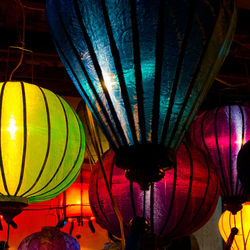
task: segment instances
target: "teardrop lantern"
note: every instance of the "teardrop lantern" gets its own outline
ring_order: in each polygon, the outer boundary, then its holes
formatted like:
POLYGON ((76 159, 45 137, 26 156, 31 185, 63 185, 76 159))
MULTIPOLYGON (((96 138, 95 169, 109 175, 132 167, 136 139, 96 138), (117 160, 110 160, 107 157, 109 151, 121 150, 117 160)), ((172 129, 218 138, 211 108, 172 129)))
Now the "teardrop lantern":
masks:
POLYGON ((221 216, 218 224, 220 233, 222 237, 229 247, 230 247, 231 244, 231 250, 245 250, 250 249, 250 241, 249 237, 250 231, 250 202, 247 202, 242 205, 243 208, 234 215, 229 211, 225 211, 221 216))
POLYGON ((212 110, 206 111, 199 116, 197 120, 193 123, 190 134, 193 144, 202 150, 211 157, 214 163, 220 180, 221 194, 223 201, 230 210, 235 213, 237 210, 241 209, 241 203, 246 201, 246 193, 242 186, 241 182, 238 177, 237 164, 237 156, 244 143, 250 139, 250 131, 249 127, 250 119, 250 108, 248 107, 235 105, 231 106, 227 106, 219 107, 212 110))
POLYGON ((25 238, 20 244, 18 248, 18 250, 32 250, 37 249, 52 250, 80 250, 80 246, 77 240, 72 236, 66 233, 60 231, 60 229, 56 227, 44 227, 41 232, 34 233, 25 238))
POLYGON ((95 116, 116 154, 117 166, 126 170, 126 177, 140 183, 142 189, 147 189, 150 184, 163 178, 165 170, 175 165, 175 152, 193 119, 196 112, 222 64, 229 49, 235 25, 236 10, 234 0, 203 0, 199 1, 189 0, 169 1, 157 0, 130 1, 96 0, 92 1, 84 0, 47 0, 47 17, 58 53, 63 63, 79 92, 95 116))
MULTIPOLYGON (((177 152, 177 167, 166 172, 164 179, 156 183, 152 184, 149 191, 142 191, 137 183, 128 180, 124 175, 122 170, 115 165, 113 151, 109 151, 104 155, 103 162, 109 181, 113 196, 116 201, 123 218, 125 232, 128 237, 130 230, 130 221, 134 218, 144 218, 149 222, 150 226, 149 230, 145 235, 145 241, 148 246, 154 242, 147 240, 155 236, 157 237, 156 241, 160 245, 164 244, 169 240, 187 235, 198 229, 207 222, 216 207, 219 195, 219 183, 217 177, 210 161, 205 157, 203 153, 184 144, 181 144, 177 152)), ((91 174, 89 193, 91 207, 97 222, 102 227, 106 229, 112 234, 119 237, 120 235, 119 223, 113 209, 112 204, 105 186, 103 176, 97 163, 91 174)))
POLYGON ((5 220, 9 223, 15 215, 21 212, 23 207, 30 203, 40 202, 51 199, 62 192, 73 183, 79 173, 84 156, 85 140, 82 124, 76 114, 62 98, 48 90, 25 82, 10 81, 8 82, 0 83, 0 160, 0 213, 2 213, 5 220))

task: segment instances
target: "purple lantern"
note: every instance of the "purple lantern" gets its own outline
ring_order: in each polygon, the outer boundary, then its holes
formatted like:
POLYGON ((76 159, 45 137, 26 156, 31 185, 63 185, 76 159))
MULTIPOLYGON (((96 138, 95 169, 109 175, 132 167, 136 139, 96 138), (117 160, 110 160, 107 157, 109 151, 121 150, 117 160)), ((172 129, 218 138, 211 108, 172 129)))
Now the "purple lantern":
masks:
POLYGON ((60 231, 60 229, 56 227, 44 227, 41 232, 37 232, 30 235, 23 240, 20 244, 18 248, 18 250, 41 250, 39 249, 46 250, 80 250, 80 246, 78 242, 75 238, 68 234, 60 231))
POLYGON ((234 212, 240 209, 241 205, 246 199, 246 194, 238 177, 237 166, 237 156, 244 143, 250 139, 250 108, 248 107, 235 105, 233 106, 229 106, 219 107, 201 114, 196 121, 192 125, 190 134, 192 142, 200 149, 207 153, 212 159, 214 163, 220 180, 221 188, 221 196, 228 209, 234 212))
MULTIPOLYGON (((191 148, 182 143, 177 152, 177 166, 173 169, 166 171, 165 176, 162 180, 151 185, 150 190, 146 191, 142 191, 137 183, 130 181, 124 176, 124 171, 115 166, 115 157, 113 151, 108 151, 103 158, 103 164, 106 171, 112 191, 113 196, 117 203, 123 217, 125 233, 128 237, 130 230, 130 223, 131 219, 141 217, 146 218, 150 225, 149 230, 144 236, 146 238, 147 245, 151 243, 147 239, 152 239, 153 235, 157 237, 158 244, 161 245, 168 241, 168 240, 188 235, 206 223, 214 211, 216 206, 219 194, 219 183, 216 174, 210 162, 201 151, 191 148)), ((114 212, 108 193, 107 189, 104 184, 104 178, 97 163, 92 173, 90 179, 89 195, 91 207, 97 222, 111 233, 119 237, 120 235, 119 223, 114 212)))

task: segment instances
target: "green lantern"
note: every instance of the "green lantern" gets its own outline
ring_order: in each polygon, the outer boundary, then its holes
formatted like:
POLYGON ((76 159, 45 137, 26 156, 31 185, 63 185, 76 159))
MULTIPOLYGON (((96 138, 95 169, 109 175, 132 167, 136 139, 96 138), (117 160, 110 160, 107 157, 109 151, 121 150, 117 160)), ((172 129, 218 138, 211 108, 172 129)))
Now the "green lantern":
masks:
POLYGON ((84 156, 85 146, 85 137, 82 125, 77 115, 63 99, 50 91, 37 86, 23 82, 10 81, 8 82, 0 83, 0 212, 5 217, 12 217, 6 221, 8 222, 17 214, 21 211, 22 207, 30 203, 45 201, 55 197, 62 192, 73 183, 79 173, 84 156))

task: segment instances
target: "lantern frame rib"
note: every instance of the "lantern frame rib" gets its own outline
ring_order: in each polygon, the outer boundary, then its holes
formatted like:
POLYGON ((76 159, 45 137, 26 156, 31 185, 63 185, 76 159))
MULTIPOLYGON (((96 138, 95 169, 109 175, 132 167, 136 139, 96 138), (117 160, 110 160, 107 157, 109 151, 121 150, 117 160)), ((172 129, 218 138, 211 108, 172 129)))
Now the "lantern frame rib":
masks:
POLYGON ((154 90, 153 104, 152 119, 152 143, 157 144, 158 140, 158 135, 159 123, 158 125, 159 120, 160 100, 160 94, 161 78, 163 61, 163 57, 164 45, 163 47, 164 39, 164 17, 165 1, 161 0, 159 4, 158 24, 157 28, 156 39, 156 53, 155 51, 156 57, 155 69, 154 90))
POLYGON ((27 122, 26 105, 25 94, 24 85, 22 81, 21 82, 22 95, 23 109, 23 131, 24 129, 23 138, 24 141, 23 146, 22 160, 21 167, 21 171, 18 185, 16 190, 14 194, 14 196, 16 196, 21 187, 23 179, 25 164, 26 155, 27 143, 27 122))
POLYGON ((136 90, 138 101, 138 105, 139 123, 141 135, 142 142, 144 143, 146 140, 145 118, 144 109, 144 101, 143 90, 142 79, 141 64, 140 53, 139 34, 137 22, 136 7, 136 1, 134 0, 130 0, 130 11, 132 26, 132 38, 133 46, 134 58, 135 78, 136 86, 136 90))

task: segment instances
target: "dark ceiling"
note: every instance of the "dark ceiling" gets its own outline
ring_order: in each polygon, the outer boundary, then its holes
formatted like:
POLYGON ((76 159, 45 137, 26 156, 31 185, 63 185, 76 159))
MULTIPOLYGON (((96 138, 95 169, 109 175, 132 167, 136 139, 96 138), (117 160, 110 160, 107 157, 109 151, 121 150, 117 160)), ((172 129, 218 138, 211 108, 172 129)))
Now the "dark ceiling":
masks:
MULTIPOLYGON (((25 12, 26 19, 25 30, 25 48, 34 52, 32 53, 28 52, 24 54, 24 59, 20 67, 14 74, 13 79, 20 79, 32 82, 32 64, 33 66, 33 81, 41 86, 49 89, 60 95, 69 96, 79 96, 73 84, 69 78, 58 56, 54 47, 46 20, 45 9, 45 0, 22 0, 25 12)), ((250 28, 250 0, 238 0, 238 19, 236 31, 229 54, 216 78, 208 95, 202 106, 202 109, 211 108, 218 105, 233 103, 250 103, 250 28)), ((9 46, 21 46, 22 34, 22 10, 19 4, 20 0, 0 0, 0 32, 1 36, 0 43, 0 81, 8 80, 10 73, 17 64, 20 56, 20 51, 9 46)))

